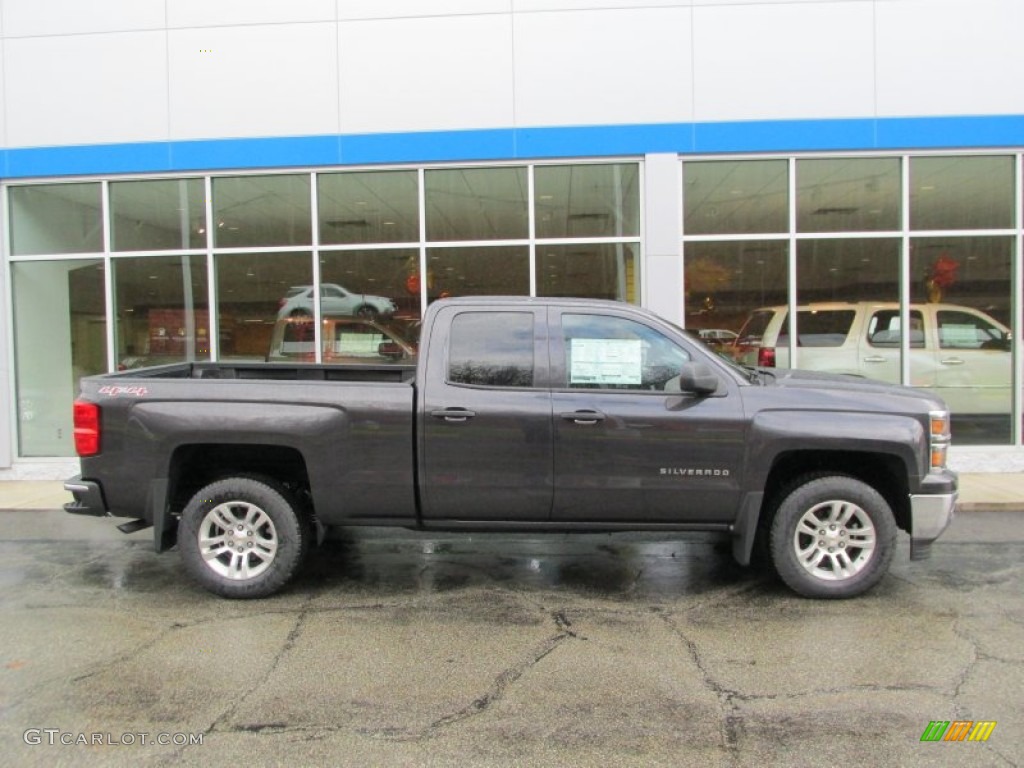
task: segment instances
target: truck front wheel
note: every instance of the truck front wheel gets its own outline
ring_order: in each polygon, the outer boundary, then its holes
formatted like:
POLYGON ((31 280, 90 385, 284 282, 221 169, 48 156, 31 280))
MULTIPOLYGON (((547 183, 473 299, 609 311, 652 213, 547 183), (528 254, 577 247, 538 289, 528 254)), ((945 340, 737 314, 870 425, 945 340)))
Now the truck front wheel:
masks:
POLYGON ((857 596, 872 588, 888 571, 895 547, 896 527, 892 512, 886 500, 873 488, 860 480, 844 475, 818 475, 800 481, 783 499, 771 524, 770 549, 773 564, 781 579, 792 589, 803 596, 819 598, 845 598, 857 596))
POLYGON ((183 510, 178 530, 178 544, 184 566, 191 577, 212 592, 228 598, 257 598, 273 594, 289 582, 304 558, 309 545, 310 532, 299 513, 300 506, 285 488, 268 479, 248 477, 229 477, 209 484, 196 493, 183 510))

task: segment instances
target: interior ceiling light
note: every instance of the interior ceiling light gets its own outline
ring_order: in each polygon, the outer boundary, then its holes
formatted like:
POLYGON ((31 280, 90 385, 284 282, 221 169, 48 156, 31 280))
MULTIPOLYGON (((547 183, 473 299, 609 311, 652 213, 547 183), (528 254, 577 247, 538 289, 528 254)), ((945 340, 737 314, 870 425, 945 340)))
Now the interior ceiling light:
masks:
POLYGON ((856 207, 846 207, 836 206, 834 207, 821 207, 814 210, 811 215, 850 215, 857 212, 860 209, 856 207))
POLYGON ((370 225, 368 221, 364 218, 358 219, 336 219, 327 221, 328 225, 334 228, 368 228, 370 225))

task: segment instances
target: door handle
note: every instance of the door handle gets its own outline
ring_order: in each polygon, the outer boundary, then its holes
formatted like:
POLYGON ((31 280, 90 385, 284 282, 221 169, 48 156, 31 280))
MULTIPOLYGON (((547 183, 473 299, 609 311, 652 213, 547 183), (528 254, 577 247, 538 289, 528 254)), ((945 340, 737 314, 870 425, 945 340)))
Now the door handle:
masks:
POLYGON ((579 425, 593 425, 602 421, 606 418, 604 414, 598 411, 586 410, 579 410, 572 412, 564 412, 560 414, 561 418, 568 421, 572 421, 579 425))
POLYGON ((459 423, 464 422, 471 418, 475 417, 476 413, 471 410, 459 407, 452 407, 432 411, 431 416, 435 418, 443 419, 448 422, 453 423, 459 423))
POLYGON ((939 361, 944 365, 962 365, 966 363, 962 358, 954 357, 952 358, 946 358, 939 361))
POLYGON ((869 356, 863 358, 863 361, 867 363, 883 363, 887 362, 887 358, 880 356, 869 356))

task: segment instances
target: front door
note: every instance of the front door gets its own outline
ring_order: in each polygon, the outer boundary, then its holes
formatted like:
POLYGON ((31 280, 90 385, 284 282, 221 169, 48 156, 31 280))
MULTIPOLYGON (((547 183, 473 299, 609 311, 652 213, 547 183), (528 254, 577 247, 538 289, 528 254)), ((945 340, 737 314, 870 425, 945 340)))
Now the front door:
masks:
POLYGON ((435 327, 450 326, 449 337, 428 339, 428 366, 421 407, 421 501, 424 520, 473 520, 546 521, 550 518, 552 491, 552 432, 550 390, 535 385, 547 382, 546 316, 544 308, 497 310, 451 307, 439 313, 435 327))
POLYGON ((569 522, 625 522, 680 523, 725 521, 734 519, 740 495, 745 426, 737 385, 723 376, 719 391, 709 397, 679 391, 679 367, 692 358, 685 342, 628 317, 552 310, 551 325, 560 331, 558 341, 553 341, 552 376, 558 384, 552 394, 555 439, 555 487, 553 520, 569 522))

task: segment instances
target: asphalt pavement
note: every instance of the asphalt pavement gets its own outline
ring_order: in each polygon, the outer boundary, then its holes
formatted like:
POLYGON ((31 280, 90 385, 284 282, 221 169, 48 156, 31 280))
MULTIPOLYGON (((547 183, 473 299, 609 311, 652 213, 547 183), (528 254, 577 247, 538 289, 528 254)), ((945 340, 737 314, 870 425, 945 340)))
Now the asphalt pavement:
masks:
POLYGON ((736 566, 716 536, 441 534, 375 529, 346 531, 315 553, 292 588, 270 599, 242 602, 214 598, 184 578, 176 552, 154 554, 148 530, 122 536, 110 520, 68 516, 36 485, 0 513, 0 739, 5 764, 16 766, 204 766, 217 761, 252 765, 425 766, 806 766, 835 765, 1024 766, 1024 514, 1011 498, 971 498, 925 561, 909 562, 904 533, 891 572, 873 592, 853 601, 813 601, 795 597, 767 573, 736 566), (921 741, 935 729, 984 724, 985 741, 921 741))

